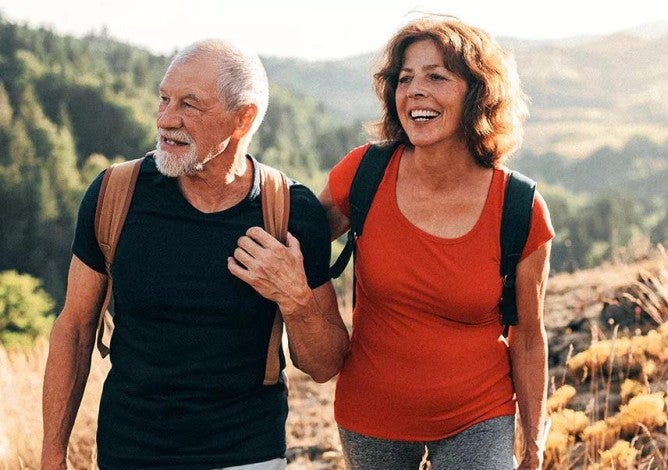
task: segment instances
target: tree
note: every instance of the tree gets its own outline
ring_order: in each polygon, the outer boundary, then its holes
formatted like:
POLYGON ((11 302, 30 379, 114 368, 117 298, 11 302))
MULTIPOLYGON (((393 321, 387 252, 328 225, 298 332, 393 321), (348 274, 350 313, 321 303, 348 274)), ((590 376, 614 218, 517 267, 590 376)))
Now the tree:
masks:
POLYGON ((316 143, 317 149, 320 156, 320 165, 322 170, 328 171, 337 163, 352 149, 364 143, 369 140, 364 130, 364 127, 361 121, 356 121, 350 124, 332 127, 328 126, 321 134, 317 136, 316 143))
POLYGON ((28 273, 24 248, 26 240, 30 238, 35 225, 34 218, 38 211, 37 197, 35 193, 35 174, 37 166, 35 159, 35 150, 28 135, 23 118, 15 119, 10 132, 9 147, 9 160, 6 165, 0 165, 0 222, 0 270, 11 269, 18 269, 28 273))
POLYGON ((5 87, 2 81, 0 81, 0 165, 5 164, 9 159, 9 136, 13 114, 13 110, 5 87))
POLYGON ((0 130, 8 130, 10 127, 13 114, 13 110, 6 90, 3 82, 0 80, 0 130))
POLYGON ((588 204, 570 218, 567 223, 568 234, 569 252, 573 257, 577 268, 589 268, 597 265, 606 259, 610 259, 615 253, 627 245, 631 240, 635 233, 641 232, 642 222, 636 202, 628 195, 620 192, 610 192, 599 197, 588 204))
POLYGON ((60 300, 64 290, 72 233, 81 191, 81 186, 74 141, 66 125, 58 127, 45 115, 32 86, 25 86, 21 92, 21 101, 14 122, 9 144, 9 158, 6 165, 0 166, 0 200, 5 201, 0 230, 0 269, 17 269, 36 276, 42 280, 46 289, 60 300))
POLYGON ((43 289, 39 280, 27 274, 20 274, 16 271, 12 270, 0 272, 0 342, 5 346, 28 345, 38 336, 47 334, 54 320, 53 314, 54 301, 43 289))

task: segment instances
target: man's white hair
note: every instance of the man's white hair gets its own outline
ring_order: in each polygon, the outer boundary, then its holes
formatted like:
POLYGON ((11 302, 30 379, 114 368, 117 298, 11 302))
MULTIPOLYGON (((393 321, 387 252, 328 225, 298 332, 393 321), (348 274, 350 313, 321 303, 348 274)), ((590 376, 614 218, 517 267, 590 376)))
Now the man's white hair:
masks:
POLYGON ((206 39, 190 45, 177 53, 169 67, 179 62, 204 55, 210 57, 218 63, 218 77, 217 82, 220 101, 230 110, 236 110, 245 105, 254 104, 257 108, 257 114, 247 136, 246 142, 250 142, 251 137, 259 127, 265 115, 268 104, 268 81, 266 71, 257 54, 221 39, 206 39))

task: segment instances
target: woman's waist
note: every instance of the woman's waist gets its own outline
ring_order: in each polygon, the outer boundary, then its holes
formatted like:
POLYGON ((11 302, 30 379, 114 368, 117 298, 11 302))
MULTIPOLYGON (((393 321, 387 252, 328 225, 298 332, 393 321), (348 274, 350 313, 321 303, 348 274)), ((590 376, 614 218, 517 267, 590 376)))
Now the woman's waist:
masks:
POLYGON ((436 440, 455 434, 478 421, 501 415, 514 413, 513 386, 509 372, 496 371, 493 376, 473 378, 458 377, 455 381, 444 381, 438 371, 424 376, 405 377, 401 379, 397 376, 389 380, 348 368, 338 376, 335 400, 335 414, 338 425, 362 434, 385 439, 406 440, 436 440))
POLYGON ((444 355, 425 357, 422 351, 411 356, 411 349, 405 349, 400 355, 395 352, 380 353, 371 357, 366 352, 352 348, 347 361, 339 375, 337 386, 343 399, 348 394, 354 397, 363 391, 367 391, 369 397, 378 397, 386 402, 384 406, 391 406, 421 409, 429 415, 436 411, 441 412, 462 407, 482 396, 497 393, 512 396, 513 391, 510 373, 510 362, 506 353, 490 354, 483 356, 470 356, 459 354, 448 357, 444 355))
POLYGON ((389 393, 397 393, 399 401, 403 397, 421 401, 427 398, 440 408, 450 403, 458 407, 467 396, 475 396, 479 390, 489 388, 505 379, 510 383, 510 359, 505 341, 500 334, 500 327, 495 325, 469 326, 420 323, 414 321, 403 324, 379 323, 368 322, 353 330, 350 352, 341 374, 345 383, 352 383, 353 390, 359 385, 385 390, 389 393))

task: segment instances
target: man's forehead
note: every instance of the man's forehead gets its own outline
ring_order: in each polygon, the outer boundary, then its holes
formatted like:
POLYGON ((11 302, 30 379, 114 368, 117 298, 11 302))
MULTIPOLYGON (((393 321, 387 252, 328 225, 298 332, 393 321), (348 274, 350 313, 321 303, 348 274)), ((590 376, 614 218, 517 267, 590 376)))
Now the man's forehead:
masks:
POLYGON ((217 89, 217 75, 214 68, 201 64, 183 62, 171 65, 166 72, 159 86, 159 90, 178 88, 182 93, 186 94, 199 95, 206 91, 212 91, 217 89))

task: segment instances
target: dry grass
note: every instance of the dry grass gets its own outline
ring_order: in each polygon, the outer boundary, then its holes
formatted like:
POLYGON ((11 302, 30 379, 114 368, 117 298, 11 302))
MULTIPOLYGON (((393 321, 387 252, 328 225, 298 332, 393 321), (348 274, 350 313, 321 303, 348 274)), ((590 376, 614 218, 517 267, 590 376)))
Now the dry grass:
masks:
POLYGON ((588 388, 589 400, 584 410, 571 409, 567 407, 579 391, 571 384, 564 384, 553 392, 548 401, 548 408, 552 423, 546 446, 545 467, 553 469, 587 468, 668 469, 668 449, 666 445, 666 430, 668 397, 665 390, 665 382, 668 377, 668 323, 664 323, 646 334, 629 337, 619 337, 593 342, 589 348, 573 356, 568 362, 573 384, 588 388), (612 407, 609 403, 612 397, 619 397, 619 404, 612 407))
MULTIPOLYGON (((643 334, 636 333, 628 337, 616 334, 609 338, 594 336, 587 351, 574 351, 568 362, 569 372, 552 395, 549 403, 552 425, 547 444, 545 468, 554 470, 615 468, 668 470, 666 381, 668 377, 668 337, 665 269, 668 265, 664 254, 658 270, 656 260, 631 266, 615 266, 558 277, 551 285, 546 308, 568 310, 571 318, 600 308, 602 299, 622 288, 644 309, 652 311, 664 325, 643 334), (583 393, 589 397, 585 409, 568 408, 583 393), (620 404, 608 410, 612 396, 620 396, 620 404)), ((40 340, 31 349, 9 351, 0 348, 0 469, 38 469, 41 438, 41 387, 48 346, 46 340, 40 340)), ((290 382, 290 410, 287 427, 289 469, 319 470, 344 468, 332 405, 334 381, 318 385, 289 364, 287 371, 290 382)), ((109 365, 95 354, 90 378, 73 434, 69 451, 71 469, 94 469, 96 415, 101 386, 109 365)), ((554 324, 564 324, 562 319, 549 319, 554 324)))
POLYGON ((658 256, 633 266, 628 266, 608 274, 600 270, 594 271, 609 276, 608 283, 602 283, 600 277, 582 275, 561 281, 573 282, 586 289, 598 282, 597 289, 608 285, 612 293, 599 294, 599 301, 624 303, 632 324, 640 325, 639 319, 644 315, 656 328, 615 328, 607 336, 593 323, 591 343, 586 349, 574 352, 567 360, 567 373, 547 403, 552 423, 546 446, 545 467, 549 469, 583 468, 593 470, 606 468, 625 469, 668 469, 668 396, 665 389, 668 375, 668 258, 660 247, 658 256), (573 409, 567 407, 572 402, 578 402, 573 409))
MULTIPOLYGON (((44 371, 48 350, 47 339, 40 339, 31 349, 7 351, 0 346, 0 415, 4 418, 0 423, 0 468, 13 469, 39 469, 42 430, 41 411, 41 395, 44 371)), ((79 413, 73 431, 69 451, 70 467, 74 469, 94 469, 95 435, 99 398, 104 378, 108 370, 108 361, 104 361, 96 355, 79 413)))
MULTIPOLYGON (((43 376, 49 346, 45 339, 41 339, 30 349, 8 351, 0 345, 0 434, 0 469, 9 470, 22 469, 31 470, 39 468, 42 430, 41 411, 41 395, 43 376)), ((332 401, 334 386, 334 381, 319 385, 288 363, 287 373, 290 386, 290 412, 287 424, 288 456, 290 460, 289 469, 343 469, 338 433, 334 422, 332 401)), ((108 360, 103 360, 95 352, 90 376, 73 432, 68 453, 70 468, 80 470, 95 469, 95 433, 99 399, 104 378, 109 368, 108 360)))

